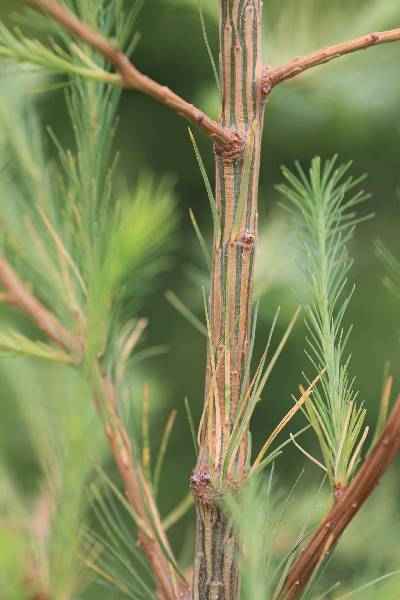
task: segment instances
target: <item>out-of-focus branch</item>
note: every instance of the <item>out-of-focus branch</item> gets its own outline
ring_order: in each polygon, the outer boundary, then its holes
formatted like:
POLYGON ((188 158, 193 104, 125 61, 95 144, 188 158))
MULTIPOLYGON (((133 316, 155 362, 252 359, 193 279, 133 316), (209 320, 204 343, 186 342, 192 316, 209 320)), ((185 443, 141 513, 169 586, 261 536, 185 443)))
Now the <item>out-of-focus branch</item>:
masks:
POLYGON ((167 87, 158 83, 139 71, 120 50, 85 23, 81 21, 72 13, 60 4, 52 0, 24 0, 46 13, 66 28, 75 36, 105 57, 120 75, 122 87, 135 89, 148 95, 170 108, 178 114, 183 116, 194 124, 225 149, 241 151, 244 143, 240 135, 236 132, 227 129, 206 115, 199 109, 179 96, 167 87))
MULTIPOLYGON (((153 498, 152 492, 146 480, 140 463, 135 461, 130 441, 118 413, 118 401, 115 388, 112 383, 101 371, 100 364, 95 365, 96 382, 99 388, 94 397, 96 406, 102 418, 111 450, 122 480, 127 498, 139 520, 139 542, 151 566, 156 582, 160 600, 172 600, 189 598, 188 585, 175 571, 171 563, 173 555, 153 498), (166 559, 168 553, 170 560, 166 559)), ((4 257, 0 257, 0 282, 5 289, 4 299, 17 307, 24 313, 55 343, 74 357, 78 355, 83 359, 83 351, 81 341, 61 325, 58 321, 25 286, 12 267, 4 257)), ((46 595, 38 595, 34 600, 45 599, 46 595)))
POLYGON ((313 575, 316 568, 331 551, 338 541, 341 535, 378 484, 382 476, 393 460, 400 449, 400 395, 394 406, 391 414, 378 440, 357 474, 347 489, 343 490, 340 496, 338 496, 332 508, 307 545, 301 552, 291 568, 279 596, 280 600, 294 600, 300 596, 313 575))
MULTIPOLYGON (((54 499, 47 489, 38 499, 34 508, 31 525, 31 532, 36 546, 41 552, 45 551, 47 540, 51 526, 51 521, 54 513, 55 505, 54 499)), ((29 561, 26 582, 29 589, 36 590, 29 595, 29 600, 50 600, 50 594, 42 588, 42 582, 38 565, 33 562, 29 561)))
POLYGON ((370 48, 370 47, 400 40, 400 28, 396 28, 391 30, 381 32, 377 32, 366 35, 347 41, 320 49, 314 52, 301 56, 295 57, 287 63, 274 67, 265 67, 262 80, 262 85, 265 95, 276 85, 286 80, 294 77, 313 67, 326 63, 334 59, 359 50, 370 48))
POLYGON ((4 299, 10 304, 14 305, 31 318, 38 328, 46 334, 53 342, 71 355, 75 362, 81 362, 83 351, 80 341, 63 326, 59 322, 35 297, 26 287, 9 263, 4 258, 0 257, 0 283, 5 287, 5 294, 4 299))
POLYGON ((139 542, 150 563, 156 581, 160 599, 167 600, 185 599, 189 598, 189 590, 187 584, 175 571, 171 563, 166 556, 166 551, 171 558, 173 555, 148 483, 144 475, 141 464, 135 461, 130 440, 118 413, 118 400, 115 388, 110 380, 102 375, 98 370, 101 386, 100 395, 97 399, 97 403, 105 416, 105 428, 111 450, 125 488, 125 493, 130 504, 143 525, 139 529, 139 542))

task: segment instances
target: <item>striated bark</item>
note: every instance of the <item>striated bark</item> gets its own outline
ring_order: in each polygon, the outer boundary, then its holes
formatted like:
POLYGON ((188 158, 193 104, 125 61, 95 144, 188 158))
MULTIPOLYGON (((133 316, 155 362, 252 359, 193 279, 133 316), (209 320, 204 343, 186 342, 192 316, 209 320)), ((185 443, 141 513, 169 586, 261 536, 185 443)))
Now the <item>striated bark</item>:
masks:
POLYGON ((234 534, 232 525, 221 510, 210 504, 203 504, 199 502, 197 508, 197 518, 195 566, 193 580, 193 600, 200 600, 206 598, 212 600, 233 599, 238 598, 240 581, 236 558, 238 550, 238 545, 234 534))
POLYGON ((210 328, 205 390, 205 406, 199 433, 199 456, 191 481, 191 485, 197 508, 197 535, 193 590, 193 598, 197 600, 211 600, 234 599, 239 597, 239 575, 234 559, 237 548, 237 541, 231 525, 220 508, 224 488, 238 489, 248 466, 248 434, 246 430, 224 477, 221 470, 233 424, 237 420, 241 400, 246 387, 245 374, 250 357, 251 313, 255 253, 257 237, 257 200, 263 115, 261 82, 262 74, 261 43, 261 15, 262 5, 260 0, 219 0, 220 39, 220 79, 222 94, 221 126, 237 133, 244 142, 244 149, 228 148, 215 144, 216 170, 216 186, 215 195, 218 217, 214 238, 213 262, 209 303, 210 328))

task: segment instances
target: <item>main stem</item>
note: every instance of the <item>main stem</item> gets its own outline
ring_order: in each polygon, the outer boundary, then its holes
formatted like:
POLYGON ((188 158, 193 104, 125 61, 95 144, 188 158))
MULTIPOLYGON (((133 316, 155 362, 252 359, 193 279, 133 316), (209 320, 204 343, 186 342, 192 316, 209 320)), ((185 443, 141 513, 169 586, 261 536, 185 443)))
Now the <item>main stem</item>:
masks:
POLYGON ((213 261, 208 308, 209 314, 209 341, 205 388, 205 405, 199 432, 199 456, 190 482, 197 507, 197 533, 193 588, 193 600, 234 600, 239 598, 240 584, 235 556, 239 550, 234 528, 221 507, 226 489, 237 491, 246 476, 249 461, 248 430, 243 431, 233 453, 227 458, 228 443, 234 427, 242 420, 246 402, 247 379, 250 356, 251 316, 255 252, 257 236, 257 204, 263 112, 262 99, 261 20, 262 0, 219 0, 220 66, 220 82, 222 98, 220 125, 237 133, 244 142, 242 151, 237 152, 215 145, 216 173, 215 198, 218 216, 214 234, 213 261))

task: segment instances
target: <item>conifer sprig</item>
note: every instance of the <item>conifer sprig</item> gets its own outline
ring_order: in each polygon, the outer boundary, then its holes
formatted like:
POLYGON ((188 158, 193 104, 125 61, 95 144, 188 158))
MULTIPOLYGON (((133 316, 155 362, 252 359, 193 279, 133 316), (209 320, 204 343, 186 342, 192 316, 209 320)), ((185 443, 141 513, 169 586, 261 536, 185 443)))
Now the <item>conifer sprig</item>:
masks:
MULTIPOLYGON (((129 373, 124 377, 119 376, 130 368, 129 356, 143 327, 127 322, 124 302, 142 297, 154 277, 165 264, 165 249, 176 223, 171 185, 166 179, 156 185, 149 173, 140 177, 134 192, 115 192, 116 162, 112 155, 120 89, 72 71, 67 103, 75 142, 72 149, 65 149, 52 133, 59 157, 49 165, 42 133, 32 97, 25 91, 26 80, 1 79, 8 84, 0 102, 0 123, 2 127, 0 199, 2 210, 2 253, 15 266, 19 276, 16 280, 33 310, 24 310, 26 302, 18 305, 65 353, 48 345, 12 332, 2 335, 0 346, 3 350, 61 363, 73 363, 78 377, 85 383, 85 393, 72 393, 71 400, 80 419, 84 408, 92 415, 93 399, 103 421, 112 451, 125 485, 130 491, 128 504, 139 513, 138 530, 152 541, 167 572, 167 586, 180 587, 180 578, 155 506, 150 487, 143 478, 134 440, 129 440, 123 423, 120 399, 131 401, 129 373), (80 360, 70 360, 70 343, 64 343, 65 339, 78 343, 80 360), (50 327, 40 327, 45 316, 50 327), (34 320, 39 309, 43 318, 34 320)), ((74 572, 76 564, 82 565, 85 543, 79 531, 87 509, 83 488, 93 464, 84 472, 78 441, 74 438, 71 462, 58 472, 60 492, 65 502, 60 499, 49 535, 51 543, 45 557, 53 576, 61 575, 56 587, 51 581, 51 589, 57 597, 69 597, 76 593, 74 572), (61 547, 65 557, 73 556, 75 562, 59 561, 61 547), (83 477, 72 481, 77 464, 83 477), (67 514, 68 500, 75 503, 67 514)), ((118 44, 123 48, 127 37, 126 23, 122 19, 122 2, 95 1, 74 6, 79 15, 97 26, 105 36, 116 35, 118 44)), ((102 70, 105 60, 86 47, 85 61, 102 70)), ((75 435, 88 441, 87 421, 83 420, 75 435)), ((2 281, 5 299, 10 300, 8 281, 2 281)), ((46 579, 41 565, 35 565, 41 578, 46 579)), ((62 33, 67 48, 67 36, 62 33)))
POLYGON ((343 324, 343 319, 354 289, 347 290, 347 277, 352 264, 347 248, 352 238, 356 224, 366 218, 357 216, 353 209, 369 197, 362 191, 355 192, 354 189, 365 177, 355 179, 347 174, 352 163, 336 166, 336 156, 322 164, 319 158, 313 158, 308 177, 297 162, 295 174, 283 167, 283 174, 288 184, 278 185, 278 190, 289 200, 288 211, 294 215, 299 226, 299 234, 305 257, 304 275, 310 297, 305 306, 305 319, 307 330, 306 353, 318 373, 326 367, 326 374, 306 406, 306 413, 317 434, 328 473, 335 487, 345 486, 349 482, 357 464, 361 447, 357 445, 365 416, 365 410, 362 403, 356 404, 357 391, 349 374, 349 357, 345 353, 351 329, 343 324))
POLYGON ((377 240, 375 245, 377 257, 378 256, 385 268, 386 274, 383 280, 384 285, 400 300, 400 262, 386 247, 381 240, 377 240))
POLYGON ((46 72, 56 74, 81 76, 87 79, 115 85, 120 85, 120 76, 106 71, 98 66, 90 58, 77 44, 71 44, 71 51, 68 52, 54 42, 48 47, 38 40, 26 38, 22 32, 17 28, 12 31, 8 29, 5 25, 0 23, 0 56, 5 58, 32 65, 46 72))

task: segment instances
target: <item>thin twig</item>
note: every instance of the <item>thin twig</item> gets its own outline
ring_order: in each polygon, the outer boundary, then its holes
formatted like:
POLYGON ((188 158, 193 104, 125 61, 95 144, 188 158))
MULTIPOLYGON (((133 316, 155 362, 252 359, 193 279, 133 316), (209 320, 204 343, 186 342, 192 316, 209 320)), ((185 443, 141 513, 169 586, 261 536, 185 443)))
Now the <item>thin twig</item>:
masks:
POLYGON ((121 85, 126 88, 136 89, 152 97, 161 103, 167 106, 193 123, 225 149, 236 149, 240 151, 244 143, 240 135, 236 132, 227 129, 206 115, 199 109, 179 96, 167 87, 158 83, 142 73, 132 64, 124 53, 119 50, 110 42, 85 23, 81 21, 71 12, 60 4, 52 0, 24 0, 28 3, 40 9, 62 25, 78 38, 105 57, 108 62, 117 70, 121 78, 121 85))
POLYGON ((263 74, 262 81, 262 87, 266 95, 275 85, 294 77, 313 67, 326 63, 334 59, 359 50, 366 49, 370 47, 400 40, 400 28, 396 28, 391 30, 381 32, 377 32, 366 35, 347 41, 323 48, 311 53, 293 58, 289 62, 279 66, 270 68, 266 67, 263 74))
MULTIPOLYGON (((115 388, 110 380, 102 374, 99 364, 96 364, 95 370, 98 386, 98 391, 94 398, 97 409, 102 416, 110 447, 123 482, 127 498, 138 517, 143 521, 144 527, 139 533, 140 543, 151 565, 161 597, 166 600, 173 600, 181 594, 187 594, 188 589, 186 583, 175 573, 162 548, 160 542, 172 557, 168 541, 159 516, 150 487, 145 478, 140 463, 135 462, 130 441, 118 413, 118 400, 115 388)), ((5 288, 4 300, 17 307, 24 313, 56 344, 76 357, 79 353, 81 361, 83 357, 83 349, 79 340, 65 328, 58 321, 25 286, 15 271, 4 257, 0 257, 0 282, 5 288)))
POLYGON ((175 571, 165 555, 165 549, 172 558, 173 555, 148 482, 145 477, 142 466, 135 458, 128 435, 118 413, 118 400, 116 390, 111 381, 102 375, 99 366, 97 366, 99 389, 99 394, 96 399, 96 404, 99 410, 105 417, 105 428, 111 450, 125 488, 125 494, 134 511, 145 526, 139 532, 139 543, 149 562, 155 578, 160 598, 167 600, 175 600, 180 594, 183 599, 188 592, 188 586, 175 571))
POLYGON ((0 257, 0 283, 5 287, 5 301, 17 307, 28 316, 29 316, 39 329, 45 333, 53 342, 71 355, 75 362, 81 362, 83 350, 80 341, 60 323, 26 287, 17 274, 5 258, 0 257))
POLYGON ((393 460, 400 449, 400 395, 395 404, 391 414, 377 442, 348 488, 343 490, 341 494, 336 499, 332 508, 307 545, 301 552, 289 572, 279 597, 282 600, 294 600, 299 597, 310 580, 316 568, 337 543, 341 535, 378 484, 382 476, 393 460))

